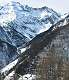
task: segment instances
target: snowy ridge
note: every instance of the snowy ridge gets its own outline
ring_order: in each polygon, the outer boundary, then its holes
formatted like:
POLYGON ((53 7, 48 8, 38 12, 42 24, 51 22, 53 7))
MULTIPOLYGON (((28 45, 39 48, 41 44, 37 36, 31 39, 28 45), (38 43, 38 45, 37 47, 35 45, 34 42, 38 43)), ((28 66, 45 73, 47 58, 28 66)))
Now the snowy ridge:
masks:
POLYGON ((17 58, 16 60, 9 64, 7 66, 0 70, 1 74, 4 74, 2 75, 6 76, 7 72, 11 69, 17 64, 18 60, 17 58))
POLYGON ((60 15, 51 9, 47 7, 37 8, 33 8, 26 5, 24 5, 24 6, 19 3, 15 2, 11 2, 11 3, 4 6, 0 9, 0 20, 1 20, 0 24, 3 28, 11 41, 13 45, 17 46, 21 46, 20 45, 25 43, 31 40, 37 35, 49 29, 52 25, 58 21, 59 21, 60 17, 60 15), (17 42, 22 42, 18 44, 17 42), (16 33, 13 32, 16 31, 16 33))
POLYGON ((13 76, 15 75, 15 71, 13 71, 7 76, 6 76, 4 80, 12 80, 10 79, 14 80, 13 76))
POLYGON ((54 26, 53 29, 54 31, 57 27, 61 27, 69 24, 69 14, 67 14, 61 17, 63 17, 65 16, 65 18, 61 18, 61 20, 57 22, 57 23, 52 26, 54 26))

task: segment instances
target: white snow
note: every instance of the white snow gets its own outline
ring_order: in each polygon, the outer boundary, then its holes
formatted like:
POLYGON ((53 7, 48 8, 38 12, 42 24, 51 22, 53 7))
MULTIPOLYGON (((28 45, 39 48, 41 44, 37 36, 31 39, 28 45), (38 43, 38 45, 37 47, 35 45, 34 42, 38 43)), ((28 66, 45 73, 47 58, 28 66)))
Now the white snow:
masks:
POLYGON ((66 19, 65 18, 63 25, 64 27, 67 23, 66 19))
POLYGON ((45 11, 43 11, 40 16, 41 16, 41 19, 45 17, 45 16, 49 16, 49 18, 52 14, 52 13, 45 11))
POLYGON ((30 74, 26 74, 24 75, 18 79, 21 80, 33 80, 34 79, 35 80, 36 79, 36 75, 30 74))
POLYGON ((0 25, 3 26, 7 26, 7 22, 8 23, 14 20, 15 18, 16 20, 16 15, 14 11, 13 6, 11 6, 10 2, 9 5, 4 8, 1 9, 0 12, 1 13, 0 18, 0 25), (9 7, 8 8, 8 6, 9 6, 9 7))
POLYGON ((25 52, 27 48, 22 48, 20 49, 21 53, 25 52))
POLYGON ((67 13, 63 15, 62 14, 61 19, 64 19, 69 13, 67 13))
POLYGON ((4 80, 14 80, 14 77, 15 71, 12 71, 9 75, 4 78, 4 80))
POLYGON ((40 30, 37 34, 39 34, 43 32, 48 30, 52 25, 53 24, 47 23, 49 24, 45 24, 43 28, 41 29, 40 30))
POLYGON ((9 71, 11 69, 17 64, 18 60, 17 58, 16 60, 9 64, 5 67, 2 69, 1 68, 1 73, 4 73, 5 76, 8 70, 9 71))
POLYGON ((41 14, 41 19, 48 15, 49 14, 45 11, 44 10, 41 14))

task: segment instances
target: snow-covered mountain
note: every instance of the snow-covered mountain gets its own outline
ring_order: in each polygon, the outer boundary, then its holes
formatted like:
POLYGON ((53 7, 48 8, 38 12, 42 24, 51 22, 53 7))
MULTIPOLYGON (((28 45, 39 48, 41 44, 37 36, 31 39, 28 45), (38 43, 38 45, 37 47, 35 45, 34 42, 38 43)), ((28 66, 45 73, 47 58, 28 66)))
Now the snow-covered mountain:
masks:
MULTIPOLYGON (((0 24, 1 26, 5 32, 9 39, 9 42, 12 42, 9 44, 13 43, 11 44, 18 47, 20 46, 31 40, 37 35, 49 29, 52 25, 58 21, 59 21, 60 17, 60 15, 51 9, 47 7, 37 8, 27 7, 29 6, 25 5, 24 6, 17 2, 10 2, 12 3, 8 3, 7 5, 1 7, 0 10, 0 24)), ((8 42, 8 41, 4 40, 7 42, 8 42)))
MULTIPOLYGON (((46 40, 45 35, 50 34, 48 33, 52 32, 58 28, 62 27, 60 26, 64 26, 68 24, 69 24, 69 13, 62 16, 61 16, 56 12, 54 10, 47 7, 37 8, 33 8, 26 5, 21 5, 20 3, 16 2, 11 2, 4 6, 0 6, 0 68, 2 73, 7 71, 11 69, 12 67, 16 65, 18 61, 17 56, 18 58, 18 54, 17 49, 19 50, 20 49, 22 53, 30 48, 29 47, 29 46, 24 47, 26 43, 30 42, 31 45, 36 45, 38 42, 38 44, 44 42, 42 41, 46 40), (43 36, 45 37, 42 37, 43 36)), ((39 49, 38 47, 40 46, 38 46, 33 50, 35 54, 36 50, 36 48, 39 49)), ((29 55, 31 54, 26 54, 29 55)))

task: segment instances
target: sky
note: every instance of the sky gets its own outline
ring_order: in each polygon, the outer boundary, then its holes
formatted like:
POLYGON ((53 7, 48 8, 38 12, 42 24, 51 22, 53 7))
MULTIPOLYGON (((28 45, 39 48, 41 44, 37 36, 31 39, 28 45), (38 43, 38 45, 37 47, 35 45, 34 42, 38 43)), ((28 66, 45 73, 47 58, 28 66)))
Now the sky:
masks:
POLYGON ((51 8, 59 13, 63 13, 62 14, 69 12, 69 0, 0 0, 0 5, 3 5, 11 1, 20 2, 22 4, 28 5, 32 7, 39 7, 46 6, 50 8, 51 8))

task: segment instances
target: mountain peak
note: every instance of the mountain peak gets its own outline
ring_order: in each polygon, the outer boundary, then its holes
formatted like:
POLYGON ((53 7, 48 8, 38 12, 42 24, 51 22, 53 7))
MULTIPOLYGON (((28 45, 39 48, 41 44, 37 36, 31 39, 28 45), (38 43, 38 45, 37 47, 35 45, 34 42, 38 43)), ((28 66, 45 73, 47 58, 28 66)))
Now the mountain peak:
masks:
MULTIPOLYGON (((1 25, 8 35, 9 37, 16 46, 17 44, 17 40, 15 38, 13 39, 14 34, 11 32, 13 31, 14 33, 13 29, 16 31, 16 35, 17 34, 19 33, 20 35, 19 36, 21 37, 21 41, 22 39, 24 43, 24 41, 29 41, 31 40, 37 35, 47 30, 54 24, 58 21, 59 21, 60 17, 58 13, 51 9, 45 6, 46 7, 38 8, 34 8, 30 7, 27 5, 23 5, 18 2, 12 2, 10 3, 9 3, 1 8, 0 11, 0 25, 1 25), (8 34, 7 32, 9 32, 8 34), (9 35, 9 33, 10 33, 10 35, 9 35), (11 35, 13 35, 12 37, 11 35)), ((19 41, 19 38, 18 39, 19 41)))

